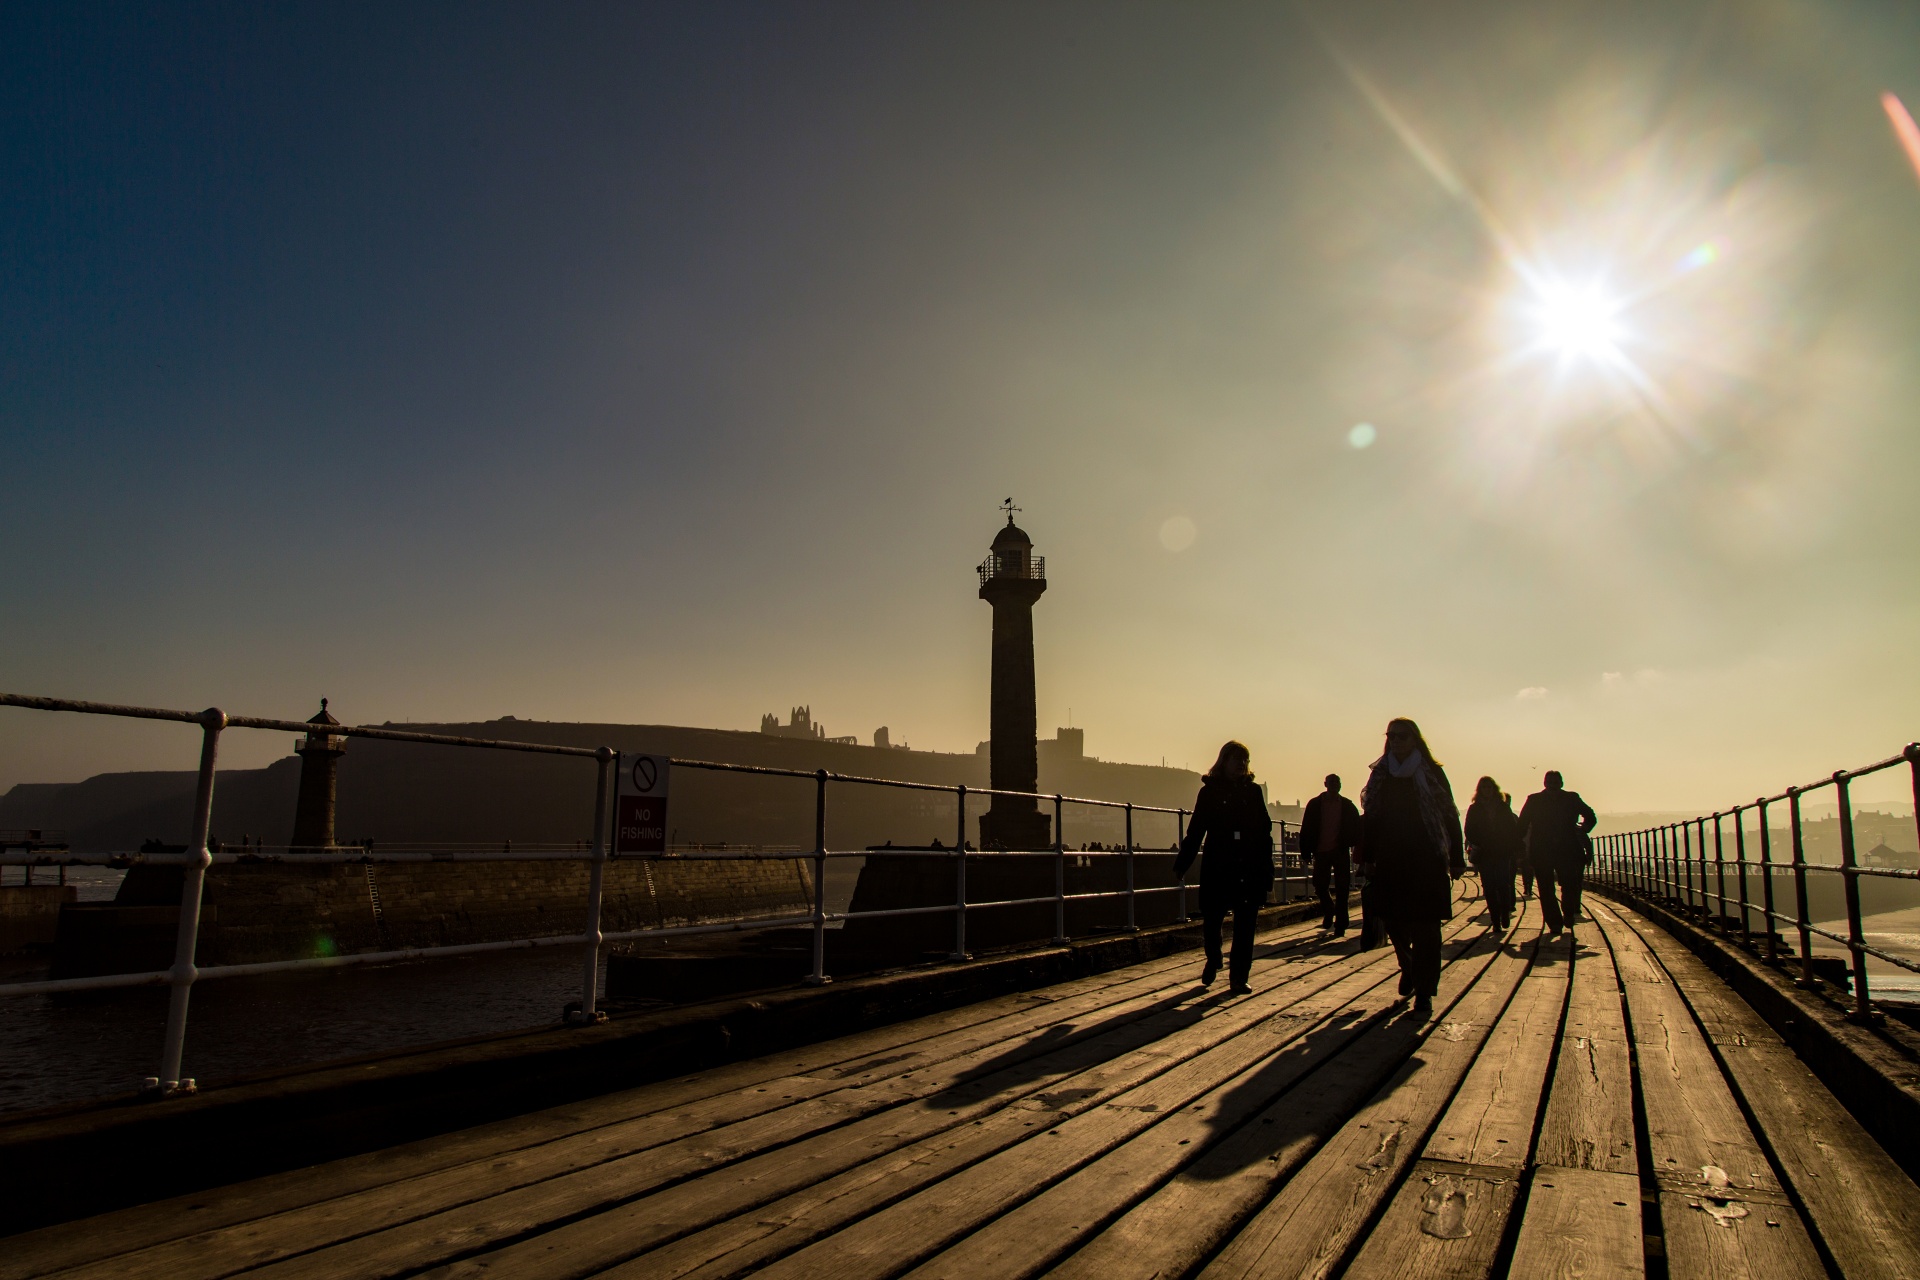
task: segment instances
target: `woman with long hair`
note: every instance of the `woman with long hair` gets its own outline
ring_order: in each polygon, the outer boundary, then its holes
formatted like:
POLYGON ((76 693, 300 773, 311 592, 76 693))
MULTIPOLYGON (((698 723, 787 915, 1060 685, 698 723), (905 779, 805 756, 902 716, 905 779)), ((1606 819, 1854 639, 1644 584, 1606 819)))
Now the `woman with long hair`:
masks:
POLYGON ((1447 777, 1414 721, 1396 717, 1387 728, 1385 753, 1373 764, 1363 795, 1363 864, 1374 895, 1367 910, 1381 915, 1400 962, 1399 994, 1412 997, 1415 1017, 1430 1017, 1440 971, 1441 923, 1452 915, 1452 881, 1465 873, 1460 819, 1447 777))
POLYGON ((1225 743, 1203 782, 1173 870, 1182 881, 1204 845, 1200 884, 1205 961, 1200 984, 1211 985, 1222 963, 1222 929, 1227 913, 1235 915, 1230 968, 1231 992, 1248 993, 1257 915, 1270 892, 1274 876, 1272 820, 1259 785, 1253 779, 1248 748, 1235 740, 1225 743))
POLYGON ((1481 777, 1465 819, 1465 835, 1468 857, 1479 875, 1494 927, 1504 932, 1510 924, 1515 904, 1514 878, 1520 851, 1516 817, 1502 791, 1491 777, 1481 777))

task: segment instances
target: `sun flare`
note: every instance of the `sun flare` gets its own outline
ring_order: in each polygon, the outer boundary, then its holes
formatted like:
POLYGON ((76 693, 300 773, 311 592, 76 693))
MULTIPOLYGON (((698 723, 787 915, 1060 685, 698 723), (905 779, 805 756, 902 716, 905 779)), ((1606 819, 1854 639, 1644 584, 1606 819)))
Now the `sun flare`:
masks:
POLYGON ((1541 346, 1564 357, 1577 357, 1601 363, 1611 363, 1620 358, 1620 345, 1626 334, 1620 317, 1623 304, 1598 286, 1574 287, 1552 285, 1541 287, 1531 313, 1541 346))

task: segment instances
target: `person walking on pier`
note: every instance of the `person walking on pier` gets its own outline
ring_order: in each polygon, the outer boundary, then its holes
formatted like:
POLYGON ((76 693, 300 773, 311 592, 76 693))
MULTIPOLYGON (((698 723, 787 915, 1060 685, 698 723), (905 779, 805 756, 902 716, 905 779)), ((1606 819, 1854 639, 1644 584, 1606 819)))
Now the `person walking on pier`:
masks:
POLYGON ((1597 824, 1597 816, 1577 792, 1565 790, 1561 773, 1551 770, 1544 775, 1544 789, 1528 797, 1517 820, 1517 834, 1524 842, 1539 888, 1542 913, 1550 934, 1556 936, 1578 919, 1584 869, 1589 846, 1587 835, 1597 824))
POLYGON ((1250 992, 1249 979, 1258 913, 1270 893, 1274 875, 1272 819, 1259 786, 1253 779, 1248 748, 1235 740, 1224 744, 1201 787, 1174 866, 1175 879, 1183 880, 1204 845, 1200 889, 1205 959, 1201 982, 1204 987, 1215 979, 1222 961, 1222 928, 1229 911, 1235 918, 1229 975, 1233 993, 1250 992))
POLYGON ((1481 777, 1465 818, 1465 837, 1469 859, 1479 875, 1494 927, 1503 932, 1510 926, 1515 904, 1515 876, 1520 850, 1516 818, 1505 795, 1491 777, 1481 777))
POLYGON ((1385 753, 1373 765, 1363 793, 1362 864, 1374 895, 1367 912, 1380 912, 1400 963, 1399 994, 1412 997, 1415 1017, 1430 1017, 1440 974, 1441 924, 1452 915, 1452 883, 1465 872, 1460 819, 1447 777, 1412 719, 1396 718, 1387 728, 1385 753))
POLYGON ((1349 924, 1349 900, 1351 892, 1351 850, 1360 843, 1361 817, 1354 803, 1341 795, 1341 779, 1334 773, 1325 777, 1325 791, 1308 802, 1302 817, 1300 832, 1300 850, 1312 863, 1312 882, 1322 911, 1322 927, 1337 936, 1344 936, 1349 924))

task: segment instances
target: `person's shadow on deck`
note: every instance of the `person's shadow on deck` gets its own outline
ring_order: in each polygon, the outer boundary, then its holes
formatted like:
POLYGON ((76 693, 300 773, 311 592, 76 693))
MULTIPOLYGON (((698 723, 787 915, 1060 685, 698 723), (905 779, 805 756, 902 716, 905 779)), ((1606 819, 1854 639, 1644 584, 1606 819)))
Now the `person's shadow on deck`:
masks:
MULTIPOLYGON (((928 1109, 950 1109, 1005 1090, 1014 1090, 1050 1075, 1085 1071, 1174 1035, 1200 1021, 1212 1009, 1241 997, 1233 996, 1223 982, 1211 988, 1183 986, 1140 1008, 1089 1019, 1066 1020, 1015 1044, 963 1073, 941 1092, 923 1099, 919 1105, 928 1109)), ((1255 947, 1256 961, 1346 951, 1357 945, 1357 939, 1292 939, 1270 941, 1255 947)), ((1066 1109, 1104 1090, 1062 1082, 1065 1087, 1034 1095, 1051 1109, 1066 1109)))
MULTIPOLYGON (((1448 1011, 1432 1023, 1410 1015, 1400 1006, 1376 1011, 1343 1010, 1287 1045, 1221 1095, 1209 1133, 1185 1175, 1209 1181, 1226 1179, 1304 1138, 1317 1147, 1332 1137, 1375 1092, 1401 1071, 1416 1072, 1424 1066, 1418 1052, 1428 1036, 1456 1037, 1448 1011)), ((1496 950, 1515 951, 1526 939, 1514 936, 1503 939, 1488 929, 1449 962, 1460 964, 1496 950)), ((1391 969, 1384 981, 1393 982, 1391 969)))
MULTIPOLYGON (((1016 1044, 960 1075, 948 1088, 921 1101, 927 1109, 948 1109, 978 1097, 1014 1088, 1062 1072, 1081 1072, 1170 1036, 1200 1021, 1208 1009, 1227 999, 1225 991, 1208 992, 1196 987, 1172 992, 1142 1008, 1094 1019, 1062 1022, 1016 1044)), ((1048 1105, 1065 1105, 1075 1100, 1064 1095, 1092 1096, 1097 1090, 1066 1090, 1048 1105)), ((1056 1096, 1041 1094, 1043 1102, 1056 1096)))

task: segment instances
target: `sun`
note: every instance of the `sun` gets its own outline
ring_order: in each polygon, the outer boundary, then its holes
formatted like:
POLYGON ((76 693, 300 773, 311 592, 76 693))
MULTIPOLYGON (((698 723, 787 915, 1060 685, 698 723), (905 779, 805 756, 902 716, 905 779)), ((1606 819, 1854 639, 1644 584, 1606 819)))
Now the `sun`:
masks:
POLYGON ((1599 285, 1576 286, 1544 284, 1535 288, 1536 297, 1530 310, 1538 344, 1564 358, 1579 358, 1602 364, 1612 364, 1621 359, 1620 343, 1627 337, 1621 315, 1625 305, 1599 285))

